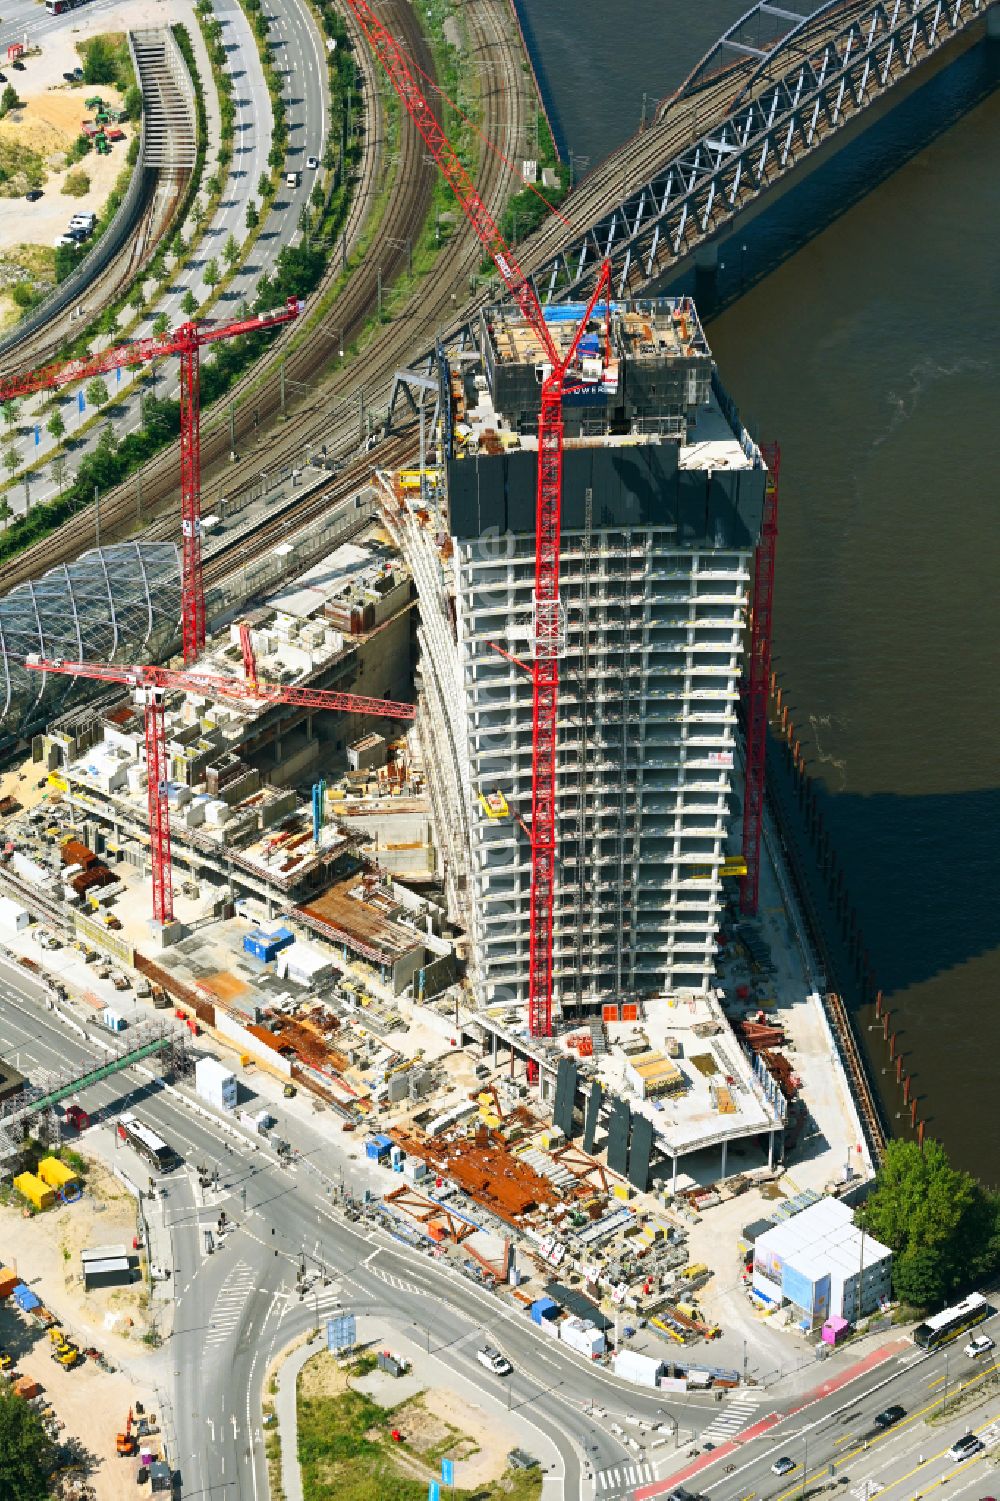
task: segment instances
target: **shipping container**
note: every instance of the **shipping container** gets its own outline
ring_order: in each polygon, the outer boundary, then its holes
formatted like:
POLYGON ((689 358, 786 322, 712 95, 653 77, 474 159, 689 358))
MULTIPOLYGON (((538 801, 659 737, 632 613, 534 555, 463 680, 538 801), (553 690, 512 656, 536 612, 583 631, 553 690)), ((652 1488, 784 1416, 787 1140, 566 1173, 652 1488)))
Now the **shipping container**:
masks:
POLYGON ((13 1178, 13 1187, 38 1210, 43 1210, 51 1207, 55 1199, 55 1191, 34 1174, 29 1172, 25 1172, 13 1178))
POLYGON ((635 1384, 656 1389, 664 1365, 663 1361, 631 1350, 622 1350, 615 1355, 613 1365, 615 1376, 635 1384))
POLYGON ((49 1156, 40 1160, 37 1170, 38 1177, 46 1184, 57 1192, 62 1190, 71 1185, 77 1185, 79 1181, 78 1175, 64 1163, 54 1157, 49 1156))
POLYGON ((195 1073, 196 1091, 201 1098, 218 1110, 233 1111, 237 1106, 238 1088, 236 1077, 232 1071, 217 1059, 212 1057, 203 1057, 196 1060, 195 1073))

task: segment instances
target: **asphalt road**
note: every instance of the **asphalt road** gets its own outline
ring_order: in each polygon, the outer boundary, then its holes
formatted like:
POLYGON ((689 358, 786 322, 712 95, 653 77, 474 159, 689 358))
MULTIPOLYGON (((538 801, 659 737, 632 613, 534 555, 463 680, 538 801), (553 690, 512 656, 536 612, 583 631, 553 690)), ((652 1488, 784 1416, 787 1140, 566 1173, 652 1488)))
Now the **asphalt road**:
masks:
MULTIPOLYGON (((287 167, 300 173, 297 187, 280 186, 249 261, 236 273, 212 313, 216 320, 234 316, 242 300, 252 301, 259 278, 270 270, 282 249, 299 238, 298 221, 318 175, 305 167, 309 155, 322 159, 328 123, 327 79, 324 44, 302 0, 269 0, 270 34, 277 71, 283 75, 289 138, 287 167)), ((134 330, 135 338, 152 335, 155 316, 166 312, 172 328, 186 320, 180 303, 190 290, 202 305, 211 294, 203 275, 212 258, 224 269, 222 251, 231 233, 241 246, 247 235, 245 216, 248 199, 257 200, 257 182, 267 168, 271 134, 271 105, 251 28, 238 0, 214 0, 214 13, 222 25, 229 70, 235 82, 235 142, 226 191, 195 255, 150 307, 148 315, 134 330)), ((42 422, 39 447, 34 442, 35 408, 49 399, 44 396, 24 405, 19 419, 31 429, 13 445, 38 477, 31 482, 31 505, 53 497, 58 487, 45 466, 54 445, 42 422)), ((0 47, 27 34, 39 43, 56 27, 73 26, 82 13, 49 16, 34 0, 14 0, 0 27, 0 47)), ((105 410, 120 438, 140 426, 139 383, 130 390, 125 375, 119 398, 114 377, 107 378, 113 401, 105 410)), ((70 440, 77 427, 94 416, 90 406, 80 415, 75 386, 59 402, 70 440)), ((161 396, 176 396, 179 383, 176 360, 161 364, 156 389, 161 396)), ((91 430, 68 458, 67 475, 99 439, 101 424, 91 430)), ((21 515, 27 502, 21 482, 8 493, 13 512, 21 515)), ((120 8, 118 0, 90 0, 85 16, 120 8)), ((214 155, 210 152, 205 175, 212 175, 214 155)))
MULTIPOLYGON (((985 1435, 991 1445, 993 1424, 1000 1440, 1000 1371, 993 1357, 972 1361, 964 1355, 965 1335, 946 1351, 925 1353, 910 1345, 889 1362, 849 1385, 784 1417, 772 1427, 683 1482, 688 1489, 716 1501, 790 1501, 828 1487, 854 1501, 867 1501, 876 1494, 887 1501, 912 1501, 934 1495, 984 1497, 999 1490, 994 1460, 1000 1459, 998 1447, 959 1464, 948 1458, 948 1448, 968 1430, 985 1435), (885 1432, 874 1428, 875 1415, 897 1403, 907 1415, 885 1432), (785 1456, 795 1467, 780 1477, 773 1473, 772 1465, 785 1456)), ((1000 1340, 1000 1318, 995 1317, 982 1327, 1000 1340)))
MULTIPOLYGON (((559 1455, 564 1497, 627 1497, 691 1464, 689 1443, 718 1419, 718 1407, 695 1398, 679 1402, 626 1385, 537 1332, 524 1316, 450 1266, 393 1240, 375 1223, 346 1221, 339 1204, 343 1187, 358 1200, 370 1183, 366 1163, 321 1118, 317 1129, 283 1111, 280 1129, 297 1153, 291 1166, 280 1166, 268 1143, 206 1116, 188 1088, 166 1087, 153 1069, 138 1068, 86 1090, 80 1102, 107 1119, 130 1107, 180 1151, 185 1165, 164 1179, 168 1195, 147 1210, 170 1231, 173 1264, 174 1328, 161 1350, 149 1358, 182 1473, 182 1496, 194 1498, 222 1485, 239 1498, 267 1497, 259 1418, 261 1382, 274 1352, 339 1307, 381 1319, 437 1352, 500 1404, 510 1405, 552 1441, 559 1455), (508 1380, 489 1375, 474 1356, 484 1338, 501 1347, 516 1368, 508 1380), (212 1255, 205 1251, 204 1229, 215 1227, 223 1209, 234 1227, 212 1255), (219 1172, 219 1189, 200 1190, 195 1169, 202 1165, 219 1172), (315 1284, 300 1298, 296 1277, 303 1261, 315 1284)), ((881 1485, 889 1501, 912 1501, 938 1490, 975 1499, 997 1491, 991 1455, 955 1464, 946 1450, 965 1429, 1000 1435, 1000 1369, 992 1356, 975 1363, 963 1355, 961 1340, 946 1352, 923 1353, 910 1345, 853 1383, 815 1401, 765 1398, 759 1414, 783 1413, 766 1431, 723 1453, 685 1484, 712 1501, 785 1501, 829 1485, 853 1501, 868 1501, 867 1487, 881 1485), (882 1435, 873 1428, 874 1415, 893 1402, 906 1408, 906 1418, 882 1435), (774 1476, 770 1466, 786 1454, 796 1465, 786 1476, 774 1476)), ((0 1054, 34 1077, 103 1056, 101 1033, 93 1027, 83 1039, 32 995, 31 981, 0 965, 0 1054)), ((1000 1339, 1000 1316, 983 1326, 1000 1339)), ((133 1174, 147 1173, 125 1148, 133 1174)))
MULTIPOLYGON (((238 1497, 267 1495, 259 1430, 260 1384, 272 1352, 339 1302, 346 1308, 378 1317, 440 1350, 486 1393, 516 1409, 556 1445, 563 1473, 565 1498, 593 1494, 596 1476, 601 1497, 629 1495, 634 1481, 653 1481, 673 1466, 671 1441, 651 1431, 679 1420, 682 1434, 700 1429, 716 1412, 696 1402, 666 1404, 661 1394, 641 1392, 575 1356, 542 1334, 522 1315, 450 1267, 396 1242, 372 1224, 347 1222, 336 1206, 342 1181, 360 1197, 368 1175, 337 1140, 288 1119, 280 1128, 300 1156, 290 1168, 279 1165, 266 1144, 257 1148, 242 1131, 227 1132, 199 1114, 189 1091, 163 1087, 153 1069, 138 1068, 81 1093, 83 1107, 115 1115, 127 1105, 178 1149, 186 1164, 166 1179, 169 1195, 149 1212, 165 1215, 172 1239, 176 1312, 173 1334, 150 1362, 165 1392, 183 1477, 182 1496, 193 1497, 236 1480, 238 1497), (484 1337, 503 1348, 516 1369, 506 1381, 486 1373, 474 1356, 484 1337), (326 1268, 333 1281, 300 1301, 294 1285, 303 1255, 309 1269, 326 1268), (205 1254, 203 1228, 215 1225, 223 1208, 236 1227, 214 1254, 205 1254), (219 1169, 222 1187, 203 1202, 193 1169, 200 1165, 219 1169)), ((30 996, 30 983, 0 967, 0 1053, 34 1076, 102 1056, 100 1033, 84 1040, 30 996)))

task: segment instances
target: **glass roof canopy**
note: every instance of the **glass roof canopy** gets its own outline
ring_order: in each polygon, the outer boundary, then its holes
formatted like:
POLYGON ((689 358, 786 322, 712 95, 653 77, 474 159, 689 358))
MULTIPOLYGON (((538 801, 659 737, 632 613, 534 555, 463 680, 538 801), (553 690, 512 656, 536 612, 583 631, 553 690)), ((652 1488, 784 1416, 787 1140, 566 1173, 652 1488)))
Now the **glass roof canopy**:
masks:
POLYGON ((72 660, 125 663, 155 661, 167 656, 178 639, 181 602, 181 560, 178 546, 165 542, 130 542, 94 549, 34 580, 21 584, 0 598, 0 738, 23 738, 100 686, 81 680, 26 670, 23 663, 29 652, 72 660))

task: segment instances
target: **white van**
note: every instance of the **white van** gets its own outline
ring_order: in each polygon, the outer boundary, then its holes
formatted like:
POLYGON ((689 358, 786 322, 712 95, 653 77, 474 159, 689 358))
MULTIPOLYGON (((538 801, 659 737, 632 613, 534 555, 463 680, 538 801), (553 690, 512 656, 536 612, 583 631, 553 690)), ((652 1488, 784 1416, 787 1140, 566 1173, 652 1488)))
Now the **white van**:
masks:
POLYGON ((296 171, 288 171, 285 176, 285 181, 286 187, 293 189, 297 188, 299 184, 299 173, 296 171))

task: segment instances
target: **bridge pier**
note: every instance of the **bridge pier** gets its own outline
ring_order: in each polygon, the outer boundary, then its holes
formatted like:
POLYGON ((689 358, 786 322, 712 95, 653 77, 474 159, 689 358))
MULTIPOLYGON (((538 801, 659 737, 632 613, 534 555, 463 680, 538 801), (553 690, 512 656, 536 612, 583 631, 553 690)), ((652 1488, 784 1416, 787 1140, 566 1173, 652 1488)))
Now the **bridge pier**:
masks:
POLYGON ((1000 40, 1000 3, 995 3, 988 10, 986 14, 986 32, 987 38, 994 40, 1000 40))
POLYGON ((698 274, 714 276, 718 269, 719 263, 719 241, 709 241, 698 246, 695 252, 695 266, 698 274))

